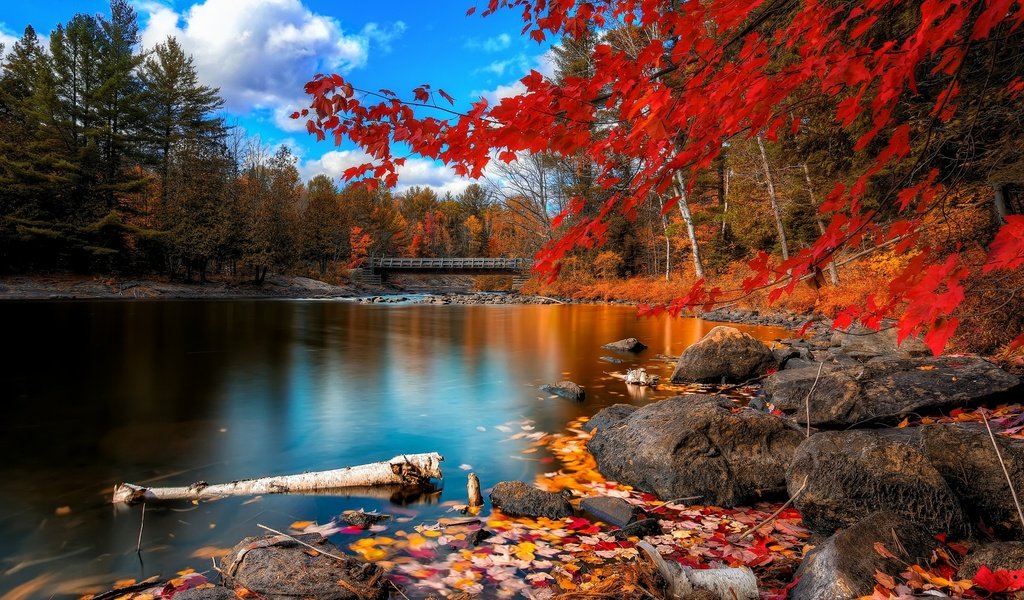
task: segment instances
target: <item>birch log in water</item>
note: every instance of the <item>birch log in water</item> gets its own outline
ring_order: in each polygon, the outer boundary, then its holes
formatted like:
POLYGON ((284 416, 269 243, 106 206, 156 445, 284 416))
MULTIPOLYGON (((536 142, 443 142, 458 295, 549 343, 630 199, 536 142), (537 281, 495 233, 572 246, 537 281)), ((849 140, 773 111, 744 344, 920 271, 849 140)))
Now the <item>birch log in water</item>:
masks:
POLYGON ((440 465, 444 458, 438 452, 397 456, 386 461, 333 470, 245 480, 211 485, 202 480, 185 487, 147 487, 124 483, 114 486, 113 503, 132 503, 173 500, 203 500, 228 496, 320 491, 357 486, 404 485, 409 486, 420 486, 428 483, 431 478, 442 479, 440 465))

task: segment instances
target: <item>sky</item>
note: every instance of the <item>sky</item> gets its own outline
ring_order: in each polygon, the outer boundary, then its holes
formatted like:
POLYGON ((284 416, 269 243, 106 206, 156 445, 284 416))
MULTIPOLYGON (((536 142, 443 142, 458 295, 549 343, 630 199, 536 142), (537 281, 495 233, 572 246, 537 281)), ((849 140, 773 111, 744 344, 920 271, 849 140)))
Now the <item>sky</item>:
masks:
MULTIPOLYGON (((550 75, 549 44, 539 44, 520 34, 523 24, 517 12, 505 11, 485 18, 465 12, 476 4, 487 4, 484 0, 168 0, 132 0, 141 24, 142 49, 151 48, 172 34, 193 57, 202 82, 218 88, 225 101, 225 118, 273 148, 285 143, 296 155, 304 180, 323 172, 337 179, 346 168, 368 161, 348 144, 336 148, 331 141, 318 143, 305 132, 304 121, 292 121, 287 115, 307 105, 302 86, 316 73, 339 73, 363 89, 389 88, 408 98, 415 87, 426 83, 455 97, 457 107, 465 108, 482 95, 492 101, 516 91, 519 79, 533 69, 550 75)), ((45 38, 57 24, 66 23, 77 13, 108 15, 107 0, 0 0, 0 41, 9 47, 29 23, 45 38)), ((441 192, 460 193, 470 182, 459 178, 444 166, 424 159, 410 159, 400 171, 399 191, 412 185, 429 186, 441 192)))

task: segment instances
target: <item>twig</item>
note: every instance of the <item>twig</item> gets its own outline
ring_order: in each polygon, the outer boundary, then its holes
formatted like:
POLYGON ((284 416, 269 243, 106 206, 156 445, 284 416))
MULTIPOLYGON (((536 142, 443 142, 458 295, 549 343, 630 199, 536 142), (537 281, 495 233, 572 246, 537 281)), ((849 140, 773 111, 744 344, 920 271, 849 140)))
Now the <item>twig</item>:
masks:
POLYGON ((993 433, 989 424, 986 412, 982 409, 981 413, 987 430, 994 447, 996 454, 1009 486, 1014 503, 1015 504, 1022 527, 1024 530, 1024 515, 1013 484, 993 433))
POLYGON ((142 509, 140 527, 137 544, 137 553, 141 553, 141 546, 144 527, 145 516, 146 508, 146 504, 144 501, 142 504, 142 509))
POLYGON ((739 537, 740 542, 757 530, 775 520, 789 505, 795 501, 805 489, 808 483, 809 475, 807 475, 799 489, 776 511, 761 523, 751 527, 739 537))
POLYGON ((346 562, 347 558, 332 554, 294 537, 261 524, 257 523, 257 526, 265 530, 288 539, 316 551, 316 552, 335 559, 342 562, 346 562))
POLYGON ((703 498, 705 496, 692 496, 688 497, 677 498, 666 501, 651 509, 649 512, 652 512, 660 510, 671 504, 687 501, 696 500, 703 498))
POLYGON ((825 362, 821 362, 814 381, 809 391, 805 400, 806 405, 807 425, 807 433, 806 437, 810 438, 811 432, 810 400, 813 393, 819 380, 822 369, 825 362))

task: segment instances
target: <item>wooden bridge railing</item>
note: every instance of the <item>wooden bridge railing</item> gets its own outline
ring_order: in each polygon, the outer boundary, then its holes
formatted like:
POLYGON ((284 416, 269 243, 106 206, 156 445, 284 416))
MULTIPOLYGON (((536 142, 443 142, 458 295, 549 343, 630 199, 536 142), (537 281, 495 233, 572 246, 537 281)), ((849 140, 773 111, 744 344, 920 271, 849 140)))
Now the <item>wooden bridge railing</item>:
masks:
POLYGON ((381 257, 369 259, 369 266, 374 272, 403 271, 493 271, 524 272, 529 271, 533 264, 533 260, 522 258, 395 258, 381 257))

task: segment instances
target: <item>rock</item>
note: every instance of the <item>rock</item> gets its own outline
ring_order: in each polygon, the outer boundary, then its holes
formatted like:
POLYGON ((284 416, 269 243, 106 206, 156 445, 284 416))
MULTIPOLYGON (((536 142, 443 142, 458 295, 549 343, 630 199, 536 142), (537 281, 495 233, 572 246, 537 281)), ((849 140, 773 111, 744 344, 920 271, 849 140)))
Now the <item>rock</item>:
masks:
POLYGON ((636 411, 638 407, 627 404, 615 404, 600 411, 586 422, 583 426, 584 430, 589 432, 595 429, 606 429, 618 425, 636 411))
POLYGON ((892 356, 906 358, 931 356, 931 352, 921 339, 914 337, 907 337, 902 344, 897 344, 897 328, 892 326, 876 331, 867 328, 859 324, 855 324, 845 330, 835 331, 832 336, 832 345, 840 347, 844 353, 858 360, 865 360, 878 356, 892 356))
POLYGON ((350 525, 363 528, 368 528, 382 521, 391 519, 393 515, 378 513, 368 513, 362 510, 347 510, 340 515, 340 520, 350 525))
POLYGON ((558 493, 542 491, 521 481, 507 481, 498 483, 492 490, 490 496, 491 503, 502 512, 510 516, 543 517, 554 519, 564 518, 573 515, 573 509, 565 497, 558 493))
POLYGON ((469 544, 473 546, 477 546, 488 538, 493 537, 494 533, 484 528, 480 528, 468 534, 466 539, 469 544))
POLYGON ((765 344, 734 328, 725 326, 717 326, 710 331, 699 341, 685 350, 679 358, 671 378, 672 383, 736 383, 745 381, 764 374, 777 366, 773 353, 765 344))
POLYGON ((590 514, 600 521, 622 528, 640 519, 643 515, 643 510, 621 498, 602 496, 584 498, 579 506, 581 510, 590 514))
POLYGON ((657 519, 653 518, 647 518, 628 524, 619 531, 614 534, 621 539, 632 537, 644 538, 649 536, 660 535, 664 532, 657 519))
POLYGON ((651 492, 664 499, 698 497, 703 504, 732 506, 784 491, 785 474, 790 458, 804 435, 782 418, 748 409, 732 412, 733 404, 722 397, 692 394, 667 399, 636 409, 612 426, 598 428, 588 447, 598 463, 599 469, 607 478, 651 492))
POLYGON ((816 367, 817 365, 807 360, 798 357, 796 358, 791 358, 784 363, 781 368, 786 370, 799 369, 811 367, 816 367))
POLYGON ((539 387, 542 391, 575 401, 581 401, 585 399, 585 391, 583 387, 571 381, 563 381, 556 384, 546 384, 539 387))
POLYGON ((1024 542, 998 542, 985 545, 970 552, 961 563, 957 576, 962 579, 973 579, 982 566, 988 566, 990 570, 1024 570, 1024 542))
POLYGON ((624 352, 639 353, 648 347, 637 339, 631 337, 603 345, 602 348, 615 351, 624 352))
POLYGON ((790 497, 795 497, 794 506, 802 513, 804 525, 815 532, 831 535, 838 528, 851 526, 877 511, 889 511, 921 525, 933 534, 948 533, 954 537, 966 537, 970 531, 968 519, 956 495, 922 451, 920 428, 880 430, 860 430, 818 433, 805 440, 796 451, 786 475, 790 497))
POLYGON ((243 540, 233 548, 223 562, 222 577, 229 587, 241 586, 268 600, 284 600, 299 597, 313 597, 319 600, 351 600, 384 599, 388 597, 387 581, 382 570, 375 565, 350 556, 318 534, 305 534, 294 537, 321 550, 344 559, 339 560, 322 553, 312 556, 307 547, 287 539, 278 540, 278 536, 251 537, 243 540))
POLYGON ((177 600, 236 600, 238 597, 234 591, 220 586, 201 588, 195 588, 176 593, 172 596, 177 600))
MULTIPOLYGON (((1024 532, 1012 494, 989 435, 983 424, 973 423, 949 423, 919 427, 923 452, 960 500, 971 523, 982 522, 1003 538, 1024 540, 1024 532)), ((997 435, 996 440, 1011 480, 1015 482, 1018 497, 1024 500, 1024 441, 997 435)))
POLYGON ((613 357, 609 356, 601 356, 599 360, 612 364, 622 364, 623 360, 613 357))
POLYGON ((815 427, 844 427, 866 423, 896 423, 908 413, 962 407, 972 407, 1019 386, 1019 379, 979 357, 939 357, 929 358, 877 360, 864 364, 846 366, 824 365, 819 377, 817 368, 785 370, 775 373, 765 380, 764 389, 775 406, 801 423, 807 422, 806 396, 814 389, 810 402, 810 422, 815 427))
POLYGON ((875 576, 876 571, 896 576, 911 564, 918 563, 925 565, 938 544, 928 531, 892 513, 876 512, 828 539, 807 554, 794 577, 799 580, 788 596, 793 600, 844 600, 870 595, 876 583, 875 576), (876 543, 882 544, 895 558, 885 558, 875 548, 876 543))

